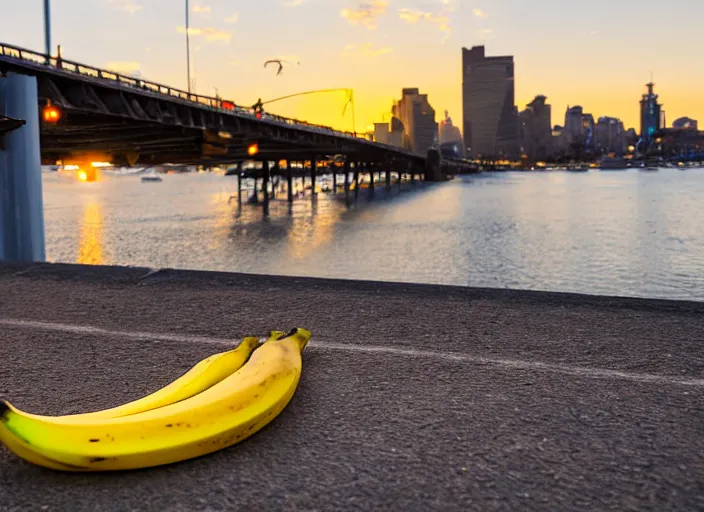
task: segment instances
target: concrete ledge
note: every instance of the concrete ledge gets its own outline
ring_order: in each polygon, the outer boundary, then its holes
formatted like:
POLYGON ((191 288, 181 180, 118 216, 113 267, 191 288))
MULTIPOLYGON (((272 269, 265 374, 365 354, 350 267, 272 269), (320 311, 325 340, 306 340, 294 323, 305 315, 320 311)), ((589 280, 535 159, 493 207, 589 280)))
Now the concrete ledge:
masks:
POLYGON ((569 510, 582 509, 695 510, 704 508, 704 408, 704 303, 419 285, 117 267, 4 264, 0 266, 0 394, 29 411, 53 414, 77 412, 118 404, 151 391, 175 378, 197 361, 246 335, 299 326, 311 329, 315 337, 304 355, 304 375, 295 398, 278 419, 250 440, 217 454, 167 467, 112 475, 65 475, 30 467, 0 448, 0 502, 6 510, 146 510, 254 509, 261 510, 569 510))

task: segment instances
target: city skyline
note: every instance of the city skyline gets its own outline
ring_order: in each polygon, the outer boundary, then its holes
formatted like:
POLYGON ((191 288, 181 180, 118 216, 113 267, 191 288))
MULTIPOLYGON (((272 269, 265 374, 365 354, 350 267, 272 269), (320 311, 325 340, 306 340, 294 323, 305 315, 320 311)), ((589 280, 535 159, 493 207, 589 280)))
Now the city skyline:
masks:
MULTIPOLYGON (((696 60, 695 20, 704 16, 704 5, 672 6, 665 12, 646 9, 652 2, 644 2, 636 13, 601 0, 556 11, 554 2, 543 0, 526 5, 522 0, 507 0, 495 4, 446 0, 416 2, 384 1, 259 0, 256 6, 240 1, 213 0, 201 3, 191 0, 192 68, 197 93, 222 96, 244 105, 306 90, 343 87, 355 88, 357 131, 362 132, 385 115, 403 88, 417 87, 427 94, 437 113, 448 110, 458 126, 462 126, 462 48, 485 44, 490 55, 514 55, 516 82, 516 105, 520 111, 538 94, 546 95, 555 115, 576 104, 595 116, 618 116, 627 128, 639 126, 639 98, 652 73, 668 122, 684 116, 704 120, 704 105, 699 96, 704 88, 704 71, 688 64, 696 60), (658 26, 658 41, 634 50, 644 26, 658 26), (262 65, 266 59, 288 56, 282 75, 262 65), (548 35, 536 29, 540 23, 550 27, 548 35), (603 18, 604 6, 613 15, 603 18)), ((61 44, 63 57, 128 73, 139 72, 144 78, 186 89, 184 5, 172 0, 76 0, 69 6, 53 2, 53 45, 61 44)), ((352 128, 350 112, 342 119, 343 95, 313 95, 270 105, 270 111, 347 130, 352 128)), ((42 51, 43 45, 41 0, 3 6, 3 12, 14 22, 3 29, 2 41, 42 51)), ((558 114, 552 124, 563 124, 558 114)))

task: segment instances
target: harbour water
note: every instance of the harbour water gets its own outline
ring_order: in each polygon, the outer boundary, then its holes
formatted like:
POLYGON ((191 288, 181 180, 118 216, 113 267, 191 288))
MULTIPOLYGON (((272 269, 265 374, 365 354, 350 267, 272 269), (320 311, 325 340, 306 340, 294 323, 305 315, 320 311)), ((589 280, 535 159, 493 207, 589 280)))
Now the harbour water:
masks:
POLYGON ((53 261, 194 269, 541 290, 704 301, 704 169, 662 169, 657 172, 638 171, 598 172, 491 173, 459 178, 442 184, 404 185, 404 192, 367 199, 368 190, 360 190, 359 201, 351 206, 329 194, 297 199, 290 209, 284 194, 272 203, 269 219, 263 219, 261 208, 230 198, 236 191, 236 178, 208 173, 165 175, 161 183, 143 183, 138 175, 104 175, 94 183, 79 182, 70 173, 44 173, 44 194, 48 260, 53 261))

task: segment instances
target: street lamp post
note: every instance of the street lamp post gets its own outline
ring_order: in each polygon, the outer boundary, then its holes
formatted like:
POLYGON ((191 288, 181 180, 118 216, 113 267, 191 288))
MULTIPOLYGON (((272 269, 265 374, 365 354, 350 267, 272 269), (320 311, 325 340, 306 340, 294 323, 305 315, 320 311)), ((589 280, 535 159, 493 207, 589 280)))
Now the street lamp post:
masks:
POLYGON ((185 0, 185 4, 186 10, 185 14, 186 48, 187 75, 187 90, 190 96, 191 90, 191 78, 190 74, 191 70, 190 63, 190 45, 189 22, 189 16, 190 12, 189 5, 189 0, 185 0))
POLYGON ((47 63, 51 62, 50 61, 51 49, 51 31, 50 0, 44 0, 44 18, 45 40, 45 53, 47 57, 47 63))

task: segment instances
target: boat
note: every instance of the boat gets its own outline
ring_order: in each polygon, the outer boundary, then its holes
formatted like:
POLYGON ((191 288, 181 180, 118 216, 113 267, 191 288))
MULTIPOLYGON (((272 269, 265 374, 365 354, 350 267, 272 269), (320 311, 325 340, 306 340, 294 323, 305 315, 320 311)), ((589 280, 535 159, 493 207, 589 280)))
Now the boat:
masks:
POLYGON ((601 171, 616 170, 623 170, 627 169, 626 160, 622 157, 616 157, 606 156, 600 159, 599 168, 601 171))
POLYGON ((141 179, 142 182, 162 182, 163 180, 160 176, 154 175, 149 175, 145 176, 142 176, 141 179))

